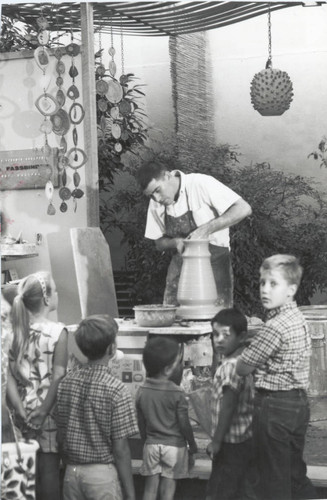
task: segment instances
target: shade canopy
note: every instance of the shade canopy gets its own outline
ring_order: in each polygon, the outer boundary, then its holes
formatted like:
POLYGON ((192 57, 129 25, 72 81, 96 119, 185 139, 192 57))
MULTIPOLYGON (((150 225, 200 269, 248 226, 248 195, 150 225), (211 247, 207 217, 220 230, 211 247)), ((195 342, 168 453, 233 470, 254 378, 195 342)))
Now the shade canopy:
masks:
MULTIPOLYGON (((113 2, 93 2, 93 21, 94 31, 110 32, 112 27, 113 32, 118 33, 122 32, 126 35, 161 36, 172 36, 214 29, 236 23, 267 13, 270 5, 271 11, 302 5, 308 3, 289 0, 282 2, 267 2, 255 1, 251 2, 235 1, 186 1, 175 1, 139 2, 135 1, 113 2)), ((42 3, 2 4, 2 15, 25 22, 38 28, 36 20, 42 13, 49 21, 49 31, 81 31, 80 3, 66 2, 68 3, 42 3)), ((318 5, 326 2, 313 2, 318 5)))

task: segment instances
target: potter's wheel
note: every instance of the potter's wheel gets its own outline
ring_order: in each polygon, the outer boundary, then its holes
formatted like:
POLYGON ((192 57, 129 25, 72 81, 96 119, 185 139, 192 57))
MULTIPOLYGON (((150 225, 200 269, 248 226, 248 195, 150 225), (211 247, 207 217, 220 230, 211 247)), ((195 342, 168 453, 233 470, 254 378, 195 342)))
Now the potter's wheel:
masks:
POLYGON ((178 308, 176 314, 176 318, 184 320, 210 320, 225 306, 218 304, 207 304, 201 305, 197 304, 195 305, 183 305, 178 308))

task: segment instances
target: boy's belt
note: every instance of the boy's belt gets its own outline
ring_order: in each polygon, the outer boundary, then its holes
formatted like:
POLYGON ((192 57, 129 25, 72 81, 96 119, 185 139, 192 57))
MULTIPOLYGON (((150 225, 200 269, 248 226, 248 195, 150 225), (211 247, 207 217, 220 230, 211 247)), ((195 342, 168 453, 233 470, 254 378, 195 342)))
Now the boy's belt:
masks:
POLYGON ((286 398, 297 395, 301 396, 306 395, 306 391, 303 389, 294 389, 282 391, 277 391, 269 390, 261 388, 257 388, 256 391, 259 394, 263 396, 267 396, 284 397, 286 398))

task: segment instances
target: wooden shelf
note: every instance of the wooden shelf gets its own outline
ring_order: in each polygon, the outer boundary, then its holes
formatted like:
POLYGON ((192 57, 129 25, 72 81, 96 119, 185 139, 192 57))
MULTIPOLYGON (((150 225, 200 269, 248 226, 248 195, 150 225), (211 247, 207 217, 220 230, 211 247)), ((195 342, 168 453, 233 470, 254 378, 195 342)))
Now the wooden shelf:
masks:
POLYGON ((6 258, 14 259, 28 257, 33 257, 38 255, 37 248, 36 250, 36 245, 32 244, 0 244, 0 252, 1 258, 6 258))

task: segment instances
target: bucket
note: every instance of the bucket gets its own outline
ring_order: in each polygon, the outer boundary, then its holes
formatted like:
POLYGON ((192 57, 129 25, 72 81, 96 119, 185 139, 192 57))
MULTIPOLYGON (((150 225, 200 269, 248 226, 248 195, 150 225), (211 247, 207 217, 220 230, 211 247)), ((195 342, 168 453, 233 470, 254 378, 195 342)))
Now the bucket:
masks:
POLYGON ((2 443, 1 448, 2 459, 1 466, 1 500, 25 498, 31 500, 35 500, 35 472, 36 452, 40 446, 36 440, 22 441, 18 440, 17 442, 2 443))
POLYGON ((311 306, 302 306, 300 309, 304 316, 308 324, 312 342, 312 353, 310 365, 310 382, 308 392, 309 396, 327 396, 327 305, 313 305, 311 306))

